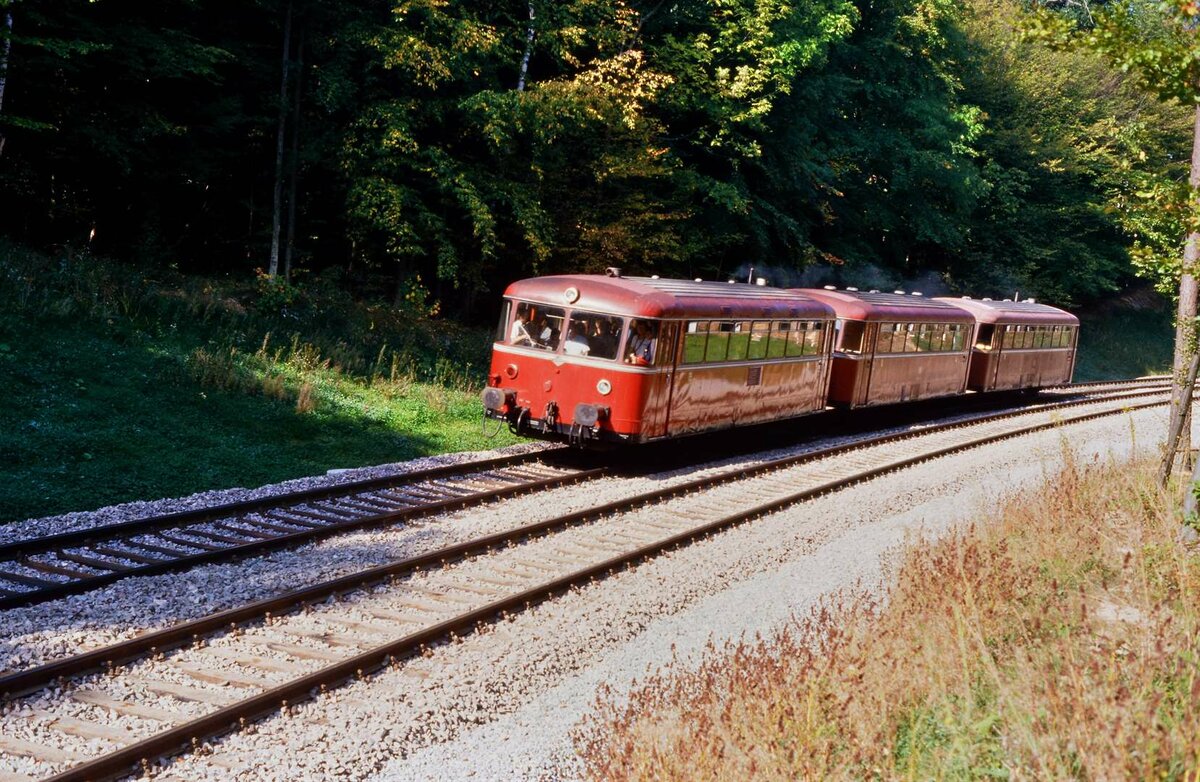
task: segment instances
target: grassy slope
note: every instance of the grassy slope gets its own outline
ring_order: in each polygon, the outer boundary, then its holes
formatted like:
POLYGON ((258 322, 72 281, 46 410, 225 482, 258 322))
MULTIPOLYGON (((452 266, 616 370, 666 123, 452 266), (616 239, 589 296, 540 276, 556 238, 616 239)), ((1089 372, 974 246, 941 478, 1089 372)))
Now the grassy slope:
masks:
POLYGON ((364 386, 341 381, 341 389, 326 389, 313 412, 299 415, 292 402, 197 386, 181 370, 181 358, 188 350, 188 339, 123 332, 106 324, 24 323, 21 334, 7 336, 8 351, 0 351, 0 375, 6 376, 7 401, 0 409, 0 472, 9 477, 0 496, 0 519, 13 519, 237 485, 250 486, 322 472, 328 469, 388 462, 434 453, 490 446, 480 435, 478 404, 470 393, 450 390, 427 395, 428 386, 414 385, 407 396, 391 401, 364 386), (445 400, 438 409, 429 398, 445 400))
POLYGON ((1167 309, 1157 310, 1117 310, 1101 315, 1083 316, 1080 334, 1080 348, 1075 377, 1076 381, 1118 379, 1169 371, 1171 362, 1174 333, 1171 313, 1167 309))
MULTIPOLYGON (((0 408, 0 522, 217 488, 252 486, 344 468, 391 462, 429 454, 494 447, 515 441, 506 431, 492 441, 482 436, 482 410, 477 393, 480 357, 469 363, 484 342, 479 335, 436 325, 424 331, 389 332, 386 337, 404 348, 392 350, 374 334, 385 325, 329 331, 306 325, 303 340, 255 351, 275 322, 247 312, 217 316, 175 304, 196 295, 180 288, 118 281, 109 295, 102 292, 119 270, 99 280, 46 279, 49 294, 38 286, 0 285, 0 385, 6 397, 0 408), (113 310, 112 303, 140 298, 128 316, 113 310)), ((332 309, 316 312, 317 323, 329 323, 332 309)))

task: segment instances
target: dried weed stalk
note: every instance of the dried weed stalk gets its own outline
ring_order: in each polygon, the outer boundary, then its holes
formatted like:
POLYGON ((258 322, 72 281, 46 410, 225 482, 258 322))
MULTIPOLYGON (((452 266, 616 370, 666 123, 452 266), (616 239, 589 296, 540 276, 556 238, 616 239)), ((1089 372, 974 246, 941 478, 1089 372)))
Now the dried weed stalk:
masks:
POLYGON ((697 670, 673 665, 639 686, 629 699, 606 691, 574 737, 588 780, 875 779, 1196 779, 1200 763, 1200 568, 1195 557, 1174 542, 1175 520, 1147 465, 1075 464, 1069 465, 1042 490, 1012 501, 991 519, 936 542, 920 541, 907 548, 886 601, 845 593, 777 637, 709 651, 697 670))

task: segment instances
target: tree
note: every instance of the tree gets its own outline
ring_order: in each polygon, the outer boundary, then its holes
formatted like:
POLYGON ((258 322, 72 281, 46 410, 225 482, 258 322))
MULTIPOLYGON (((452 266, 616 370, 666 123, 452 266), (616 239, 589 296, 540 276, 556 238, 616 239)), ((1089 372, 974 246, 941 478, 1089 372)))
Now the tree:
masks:
MULTIPOLYGON (((2 4, 3 10, 3 15, 0 19, 0 112, 2 112, 8 72, 8 65, 11 52, 13 22, 12 9, 10 3, 6 2, 2 4)), ((5 138, 2 127, 0 127, 0 155, 2 155, 5 143, 5 138)))
MULTIPOLYGON (((1190 371, 1196 349, 1197 275, 1200 270, 1200 118, 1200 41, 1197 37, 1197 19, 1200 9, 1194 0, 1135 0, 1093 8, 1084 0, 1071 0, 1071 5, 1085 13, 1085 22, 1082 27, 1063 16, 1044 12, 1036 16, 1036 33, 1047 39, 1084 46, 1103 55, 1119 68, 1134 73, 1146 88, 1165 101, 1177 101, 1192 108, 1194 115, 1191 162, 1185 213, 1186 238, 1179 274, 1173 387, 1171 405, 1171 432, 1179 432, 1186 451, 1195 372, 1190 371)), ((1160 482, 1165 485, 1177 460, 1178 442, 1169 442, 1159 472, 1160 482)), ((1063 0, 1044 2, 1047 8, 1063 5, 1063 0)))

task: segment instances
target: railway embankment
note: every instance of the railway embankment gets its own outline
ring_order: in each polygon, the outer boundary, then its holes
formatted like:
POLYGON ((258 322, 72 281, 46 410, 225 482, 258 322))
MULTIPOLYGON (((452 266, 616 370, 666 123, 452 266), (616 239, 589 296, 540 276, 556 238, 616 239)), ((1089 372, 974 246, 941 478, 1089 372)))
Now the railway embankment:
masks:
POLYGON ((783 778, 806 779, 922 778, 1149 779, 1195 771, 1200 761, 1194 738, 1200 730, 1200 672, 1195 655, 1200 626, 1200 558, 1177 543, 1171 497, 1158 490, 1148 462, 1081 460, 1064 448, 1065 466, 1040 489, 1016 496, 974 523, 936 541, 917 537, 901 553, 887 592, 842 590, 796 621, 769 637, 710 649, 699 665, 670 665, 621 697, 605 696, 578 735, 585 778, 598 780, 783 778))
POLYGON ((318 475, 332 468, 352 468, 513 443, 506 431, 492 441, 482 436, 477 388, 482 386, 489 345, 489 334, 435 318, 416 301, 388 307, 356 301, 338 279, 309 279, 292 288, 244 279, 188 276, 164 269, 147 270, 65 250, 54 258, 0 242, 0 367, 6 401, 0 408, 0 470, 8 480, 0 498, 0 522, 240 486, 249 487, 318 475))

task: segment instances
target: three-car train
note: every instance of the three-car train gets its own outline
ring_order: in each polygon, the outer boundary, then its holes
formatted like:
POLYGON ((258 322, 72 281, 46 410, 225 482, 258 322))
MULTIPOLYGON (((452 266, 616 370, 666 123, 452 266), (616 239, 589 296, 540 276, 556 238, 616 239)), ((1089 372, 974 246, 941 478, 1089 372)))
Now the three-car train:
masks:
POLYGON ((782 289, 749 284, 624 277, 616 274, 541 277, 514 282, 505 293, 487 386, 482 394, 486 417, 506 422, 518 434, 580 444, 641 443, 741 426, 796 418, 833 407, 855 408, 980 392, 1039 388, 1069 382, 1074 368, 1079 320, 1068 312, 1032 301, 927 298, 915 293, 825 289, 782 289))

